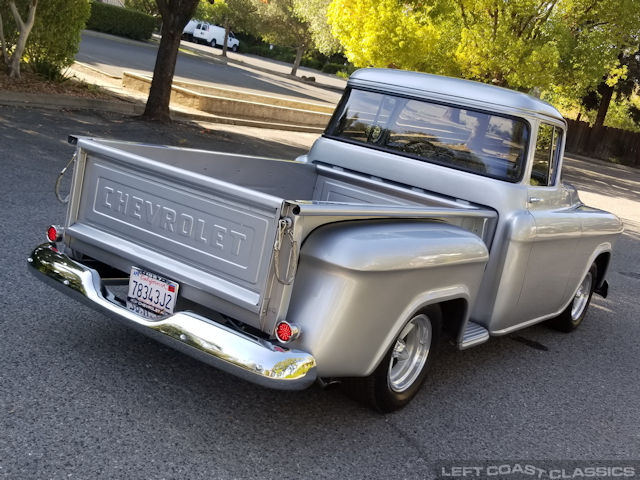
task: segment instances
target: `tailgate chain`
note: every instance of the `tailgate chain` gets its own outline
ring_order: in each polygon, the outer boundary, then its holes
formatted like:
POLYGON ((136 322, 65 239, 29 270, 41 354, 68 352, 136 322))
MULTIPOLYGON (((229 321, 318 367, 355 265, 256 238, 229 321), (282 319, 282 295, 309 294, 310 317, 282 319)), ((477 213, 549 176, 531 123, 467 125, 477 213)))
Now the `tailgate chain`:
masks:
POLYGON ((55 193, 57 200, 63 204, 68 204, 70 197, 70 192, 66 197, 62 197, 60 193, 60 185, 61 181, 65 174, 67 170, 75 161, 77 157, 77 152, 75 152, 72 158, 67 164, 60 172, 55 183, 55 193))
POLYGON ((287 217, 286 218, 280 219, 278 223, 278 230, 276 240, 274 246, 274 261, 276 278, 282 285, 292 285, 295 276, 298 259, 297 243, 294 238, 291 219, 287 217), (283 279, 280 271, 280 253, 284 236, 286 235, 291 245, 289 253, 289 260, 287 266, 286 277, 283 279))

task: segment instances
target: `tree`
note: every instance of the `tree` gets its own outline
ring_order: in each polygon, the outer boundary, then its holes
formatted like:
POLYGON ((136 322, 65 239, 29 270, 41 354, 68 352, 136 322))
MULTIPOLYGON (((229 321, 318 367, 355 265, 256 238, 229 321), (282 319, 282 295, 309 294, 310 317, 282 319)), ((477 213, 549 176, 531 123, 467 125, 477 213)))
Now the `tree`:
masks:
POLYGON ((89 0, 47 0, 39 4, 34 24, 25 49, 25 54, 30 67, 37 73, 51 80, 59 78, 62 71, 73 63, 79 48, 81 37, 81 32, 84 28, 92 10, 89 0))
POLYGON ((157 54, 151 86, 143 117, 149 120, 164 122, 170 121, 170 112, 169 107, 172 83, 182 33, 188 21, 192 17, 199 0, 156 0, 163 22, 161 39, 157 54))
POLYGON ((200 20, 215 24, 219 24, 225 29, 225 33, 222 50, 222 56, 227 56, 227 51, 228 39, 231 29, 243 31, 249 31, 254 29, 257 21, 256 14, 258 9, 254 0, 218 0, 212 4, 207 0, 201 0, 196 10, 195 16, 200 20))
POLYGON ((310 30, 309 23, 302 19, 295 9, 296 0, 270 0, 266 3, 260 2, 258 12, 260 20, 259 29, 262 39, 267 42, 280 45, 292 47, 296 49, 296 56, 291 71, 291 75, 296 75, 298 69, 302 58, 307 49, 313 44, 313 36, 310 30))
POLYGON ((9 65, 9 57, 8 55, 6 42, 4 32, 3 19, 0 11, 0 49, 2 52, 3 62, 4 60, 5 65, 9 65))
POLYGON ((639 29, 640 3, 636 0, 427 0, 332 0, 328 17, 334 33, 344 46, 347 57, 357 66, 391 66, 434 73, 454 75, 522 90, 559 88, 577 100, 589 85, 594 86, 615 66, 617 53, 630 33, 639 29))
MULTIPOLYGON (((589 89, 586 95, 582 98, 581 105, 588 110, 597 110, 596 118, 594 122, 594 127, 598 127, 603 126, 609 109, 610 104, 615 94, 618 100, 624 99, 628 100, 634 92, 640 85, 640 50, 637 45, 635 48, 627 49, 619 54, 619 65, 608 74, 597 87, 589 89)), ((631 107, 630 114, 637 115, 635 107, 631 107)))
POLYGON ((327 18, 327 10, 332 0, 294 0, 294 10, 297 16, 302 20, 307 23, 313 42, 314 47, 324 55, 331 55, 341 50, 342 48, 340 43, 332 33, 327 18))
POLYGON ((334 0, 330 5, 328 11, 328 21, 332 26, 332 32, 343 46, 347 57, 355 66, 394 67, 411 70, 454 75, 458 73, 452 58, 460 28, 450 19, 451 8, 447 9, 446 3, 429 5, 395 0, 334 0))
MULTIPOLYGON (((34 24, 38 0, 31 0, 24 2, 17 6, 15 0, 9 0, 8 5, 17 26, 18 32, 17 39, 11 57, 8 56, 3 27, 0 33, 4 60, 9 66, 9 77, 16 79, 21 78, 20 68, 27 41, 34 24), (27 17, 24 20, 23 16, 27 17)), ((0 16, 0 24, 3 20, 0 16)), ((6 4, 5 1, 0 3, 6 4)))

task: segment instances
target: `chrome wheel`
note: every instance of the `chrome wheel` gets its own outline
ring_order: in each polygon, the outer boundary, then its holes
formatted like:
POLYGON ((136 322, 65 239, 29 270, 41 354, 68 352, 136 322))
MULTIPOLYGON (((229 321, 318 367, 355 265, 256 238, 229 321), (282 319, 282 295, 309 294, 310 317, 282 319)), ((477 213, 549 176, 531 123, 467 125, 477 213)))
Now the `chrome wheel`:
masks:
POLYGON ((432 327, 430 319, 422 313, 409 321, 399 335, 393 348, 389 364, 387 378, 389 388, 395 392, 403 392, 410 388, 420 375, 426 362, 432 342, 432 327))
POLYGON ((591 271, 589 271, 578 288, 575 295, 571 308, 571 319, 574 323, 580 320, 584 311, 589 303, 590 296, 592 291, 593 277, 591 271))

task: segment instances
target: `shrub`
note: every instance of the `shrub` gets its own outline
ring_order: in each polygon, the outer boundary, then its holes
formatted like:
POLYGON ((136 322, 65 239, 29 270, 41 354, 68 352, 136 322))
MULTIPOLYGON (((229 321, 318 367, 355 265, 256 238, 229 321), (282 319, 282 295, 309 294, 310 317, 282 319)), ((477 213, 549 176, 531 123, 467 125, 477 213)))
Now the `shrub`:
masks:
POLYGON ((87 23, 87 28, 93 30, 138 40, 146 40, 150 38, 156 25, 156 19, 149 15, 137 11, 97 2, 91 2, 91 15, 87 23))
POLYGON ((326 63, 322 68, 322 72, 331 74, 335 74, 344 67, 342 64, 330 63, 326 63))
POLYGON ((90 11, 90 5, 88 0, 50 0, 38 4, 34 26, 29 37, 25 52, 29 62, 38 73, 43 74, 49 79, 53 80, 59 77, 61 71, 72 64, 79 48, 80 34, 84 27, 90 11))
MULTIPOLYGON (((39 2, 36 11, 34 26, 28 37, 23 59, 31 69, 51 80, 60 79, 62 70, 72 64, 79 47, 81 32, 89 15, 90 9, 89 0, 48 0, 39 2)), ((13 18, 9 12, 7 2, 0 1, 0 7, 3 11, 3 23, 5 36, 9 49, 12 50, 18 37, 18 30, 13 18), (8 14, 4 10, 5 6, 8 14)), ((27 16, 28 2, 18 1, 16 4, 23 19, 27 16)))

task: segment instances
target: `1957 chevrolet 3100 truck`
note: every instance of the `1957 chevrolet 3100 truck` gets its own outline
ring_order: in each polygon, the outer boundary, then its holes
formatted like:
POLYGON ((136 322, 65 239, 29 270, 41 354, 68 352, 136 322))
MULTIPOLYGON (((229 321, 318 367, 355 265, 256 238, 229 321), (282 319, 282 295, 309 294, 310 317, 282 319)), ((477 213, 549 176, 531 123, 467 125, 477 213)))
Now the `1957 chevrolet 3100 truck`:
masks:
POLYGON ((307 155, 292 161, 91 138, 69 138, 78 145, 65 224, 48 230, 49 241, 37 247, 28 259, 33 271, 59 289, 176 348, 249 381, 279 389, 303 389, 317 380, 343 380, 381 412, 404 407, 420 388, 441 332, 463 349, 545 320, 567 332, 582 322, 593 293, 607 294, 606 274, 614 241, 623 228, 616 216, 582 205, 575 189, 560 182, 566 124, 555 107, 525 94, 473 82, 410 72, 367 69, 354 73, 328 126, 307 155))

